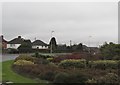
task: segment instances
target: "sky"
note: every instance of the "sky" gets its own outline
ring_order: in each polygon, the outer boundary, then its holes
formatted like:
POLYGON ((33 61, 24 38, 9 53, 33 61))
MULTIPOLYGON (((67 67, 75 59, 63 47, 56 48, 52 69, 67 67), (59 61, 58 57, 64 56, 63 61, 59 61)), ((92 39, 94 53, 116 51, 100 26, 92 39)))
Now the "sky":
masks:
POLYGON ((51 32, 51 31, 55 31, 52 34, 55 37, 58 44, 65 44, 69 45, 71 40, 73 45, 74 44, 82 43, 89 46, 97 46, 104 43, 105 42, 112 42, 117 43, 118 41, 118 3, 116 2, 4 2, 2 5, 2 33, 7 41, 11 40, 19 35, 26 39, 31 39, 31 41, 35 41, 35 38, 43 41, 47 43, 49 43, 51 36, 51 32))

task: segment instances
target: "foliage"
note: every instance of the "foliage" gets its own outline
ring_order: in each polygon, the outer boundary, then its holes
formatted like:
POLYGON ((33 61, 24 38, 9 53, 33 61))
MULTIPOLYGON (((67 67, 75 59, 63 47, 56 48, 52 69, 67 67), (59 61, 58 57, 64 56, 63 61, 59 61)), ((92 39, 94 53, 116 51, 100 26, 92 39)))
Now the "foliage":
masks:
POLYGON ((19 60, 15 62, 14 61, 14 65, 33 65, 34 63, 30 61, 24 60, 19 60))
POLYGON ((34 62, 35 58, 30 56, 31 55, 23 54, 22 55, 18 55, 20 56, 16 58, 15 61, 20 60, 25 60, 29 61, 34 62))
POLYGON ((51 62, 53 59, 54 58, 47 58, 47 60, 51 62))
POLYGON ((48 58, 52 58, 54 57, 50 55, 46 55, 40 54, 37 52, 33 55, 32 56, 34 57, 46 59, 48 58))
POLYGON ((60 62, 59 66, 61 66, 65 68, 73 67, 78 68, 85 68, 86 64, 86 60, 84 59, 77 60, 71 59, 67 59, 69 60, 64 60, 60 62))
POLYGON ((77 49, 75 50, 82 51, 83 51, 83 47, 82 43, 80 43, 77 45, 77 49))
POLYGON ((55 37, 52 37, 49 44, 49 49, 53 49, 52 50, 54 53, 57 48, 57 43, 55 37))
POLYGON ((97 81, 96 80, 92 78, 93 79, 89 79, 85 82, 91 84, 97 83, 97 81))
POLYGON ((22 53, 27 53, 32 52, 32 45, 30 40, 24 40, 24 41, 18 48, 19 52, 22 53))
POLYGON ((53 81, 56 74, 55 71, 50 71, 52 70, 48 71, 45 72, 41 73, 40 72, 39 78, 40 76, 40 79, 46 80, 53 81))
POLYGON ((118 83, 118 75, 114 73, 109 73, 97 79, 97 83, 109 83, 113 84, 118 83))
POLYGON ((100 49, 103 56, 103 59, 117 59, 117 60, 120 59, 120 44, 115 44, 111 42, 109 44, 105 43, 103 46, 102 45, 100 49), (116 57, 118 57, 116 58, 116 57), (115 57, 115 58, 114 58, 115 57))
POLYGON ((11 54, 19 53, 19 51, 18 50, 13 48, 9 48, 8 50, 7 48, 7 52, 11 54))
POLYGON ((25 60, 30 61, 35 63, 33 64, 48 64, 50 62, 48 60, 40 58, 32 57, 29 55, 24 55, 26 54, 22 55, 21 55, 15 59, 15 62, 19 60, 25 60))
POLYGON ((89 77, 81 73, 74 73, 70 74, 66 73, 61 72, 63 73, 58 73, 55 77, 54 81, 52 82, 57 83, 85 83, 87 80, 88 78, 89 77))
POLYGON ((107 68, 113 69, 117 69, 118 67, 118 62, 113 60, 99 60, 95 61, 90 61, 89 63, 90 67, 97 69, 109 69, 107 68))
POLYGON ((58 63, 64 60, 69 59, 76 59, 74 60, 85 58, 87 57, 87 54, 85 53, 73 53, 69 55, 60 56, 56 57, 53 58, 53 62, 57 63, 56 62, 58 63))

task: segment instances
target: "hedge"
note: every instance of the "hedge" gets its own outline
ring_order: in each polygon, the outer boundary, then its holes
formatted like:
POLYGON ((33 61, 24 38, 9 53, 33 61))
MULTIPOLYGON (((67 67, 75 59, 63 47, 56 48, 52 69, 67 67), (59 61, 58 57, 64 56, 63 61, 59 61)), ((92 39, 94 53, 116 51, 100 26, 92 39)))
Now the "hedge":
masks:
POLYGON ((59 66, 61 66, 65 68, 71 67, 78 68, 85 68, 86 64, 86 60, 84 59, 75 60, 73 59, 67 59, 69 60, 64 60, 59 63, 59 66))
POLYGON ((95 61, 91 61, 90 60, 89 65, 91 68, 100 69, 117 69, 118 67, 118 62, 113 60, 99 60, 95 61))

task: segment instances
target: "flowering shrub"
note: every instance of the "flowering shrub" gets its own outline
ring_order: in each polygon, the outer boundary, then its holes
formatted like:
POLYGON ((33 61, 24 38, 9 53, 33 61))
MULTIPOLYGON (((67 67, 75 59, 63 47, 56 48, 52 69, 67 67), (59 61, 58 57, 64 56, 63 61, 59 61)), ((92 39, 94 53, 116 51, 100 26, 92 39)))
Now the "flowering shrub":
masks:
POLYGON ((24 60, 34 62, 35 60, 35 58, 30 56, 31 55, 27 55, 23 54, 25 55, 18 55, 20 56, 16 58, 15 61, 20 60, 24 60))
POLYGON ((48 60, 41 58, 31 57, 33 56, 27 55, 21 55, 15 59, 15 62, 19 60, 24 60, 34 62, 34 64, 48 64, 50 62, 48 60))
POLYGON ((84 68, 86 65, 86 60, 84 59, 77 60, 71 59, 67 59, 69 60, 64 60, 60 62, 59 66, 66 67, 64 68, 71 67, 80 68, 84 68))
POLYGON ((72 59, 77 60, 77 59, 81 59, 85 56, 82 54, 70 54, 72 55, 67 55, 55 57, 53 58, 53 62, 57 62, 58 63, 64 60, 68 59, 72 59))
POLYGON ((15 62, 14 61, 14 65, 33 65, 34 63, 30 61, 24 60, 19 60, 15 62))

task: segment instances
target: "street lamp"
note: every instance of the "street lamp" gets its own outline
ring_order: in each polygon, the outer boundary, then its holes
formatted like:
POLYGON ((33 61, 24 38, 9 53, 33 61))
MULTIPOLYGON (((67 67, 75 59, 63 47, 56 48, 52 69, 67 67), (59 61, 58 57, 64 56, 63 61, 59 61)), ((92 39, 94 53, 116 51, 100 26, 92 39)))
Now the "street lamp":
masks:
POLYGON ((92 37, 93 36, 89 36, 89 54, 91 50, 90 48, 91 44, 90 40, 92 37))

